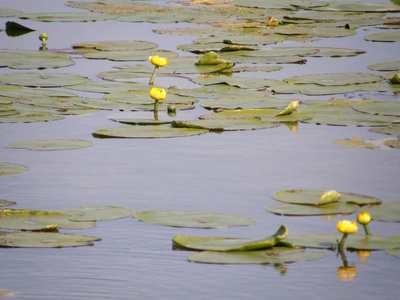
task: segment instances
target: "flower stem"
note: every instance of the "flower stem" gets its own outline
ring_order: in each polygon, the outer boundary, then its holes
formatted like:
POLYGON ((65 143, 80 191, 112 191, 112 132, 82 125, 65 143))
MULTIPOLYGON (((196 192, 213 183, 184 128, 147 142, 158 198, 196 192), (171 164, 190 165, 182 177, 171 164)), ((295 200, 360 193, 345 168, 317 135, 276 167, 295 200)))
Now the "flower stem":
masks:
POLYGON ((155 66, 155 67, 150 80, 149 83, 151 85, 153 85, 155 78, 158 72, 159 66, 155 66))
POLYGON ((158 109, 159 101, 157 100, 155 100, 154 107, 154 118, 157 122, 158 120, 158 109))
POLYGON ((370 228, 369 230, 368 224, 365 224, 363 225, 366 235, 371 235, 370 228))
POLYGON ((347 239, 348 235, 347 233, 344 233, 342 238, 338 245, 338 247, 339 251, 343 250, 343 247, 347 239))

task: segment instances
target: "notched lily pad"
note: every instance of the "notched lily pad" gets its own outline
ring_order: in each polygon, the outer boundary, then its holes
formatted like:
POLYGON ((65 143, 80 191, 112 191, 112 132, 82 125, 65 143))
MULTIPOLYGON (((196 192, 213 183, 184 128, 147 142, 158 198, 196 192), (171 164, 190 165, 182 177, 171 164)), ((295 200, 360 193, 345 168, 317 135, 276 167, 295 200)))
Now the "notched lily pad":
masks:
POLYGON ((160 225, 176 227, 205 228, 223 228, 231 226, 250 226, 255 222, 251 219, 246 217, 224 214, 203 212, 189 211, 159 210, 149 210, 151 211, 136 212, 132 213, 134 218, 143 222, 160 225))
POLYGON ((23 173, 28 171, 28 168, 19 165, 7 163, 1 163, 0 161, 0 176, 5 176, 18 174, 23 173))
POLYGON ((153 49, 159 46, 156 43, 144 41, 100 41, 96 42, 87 42, 74 44, 71 46, 75 49, 93 50, 104 51, 113 51, 136 50, 140 50, 153 49))
POLYGON ((293 249, 285 247, 274 247, 266 250, 248 251, 231 251, 227 252, 205 251, 188 256, 188 260, 192 262, 217 264, 280 264, 314 260, 322 258, 326 256, 326 253, 322 251, 305 251, 302 249, 293 249))
POLYGON ((278 215, 293 216, 312 216, 321 215, 344 214, 350 214, 358 210, 359 206, 355 204, 349 203, 332 203, 319 206, 311 205, 305 205, 284 203, 282 204, 278 204, 270 206, 266 209, 271 212, 278 215))
POLYGON ((128 209, 122 207, 110 206, 99 206, 97 207, 82 207, 63 209, 54 210, 53 212, 61 213, 69 215, 69 220, 74 221, 98 221, 113 220, 127 217, 132 215, 132 211, 128 209))
POLYGON ((263 129, 276 127, 280 125, 279 123, 265 122, 260 120, 256 118, 245 118, 241 119, 234 119, 212 120, 204 120, 182 121, 173 121, 170 126, 181 128, 192 128, 207 129, 211 131, 225 131, 248 130, 263 129))
POLYGON ((8 145, 9 148, 22 149, 27 149, 37 151, 43 151, 64 150, 68 150, 84 148, 92 146, 92 142, 84 140, 72 139, 59 139, 57 140, 39 140, 27 141, 12 143, 8 145))
POLYGON ((84 83, 90 80, 80 75, 64 74, 47 74, 41 73, 13 73, 9 74, 0 75, 0 82, 6 83, 12 85, 22 86, 37 87, 60 87, 74 85, 84 83))
POLYGON ((210 237, 186 237, 179 235, 175 235, 173 238, 173 242, 178 245, 185 248, 190 249, 198 250, 215 251, 247 251, 258 250, 272 247, 288 236, 288 230, 283 224, 275 234, 266 238, 258 240, 251 240, 240 238, 232 238, 210 237))
POLYGON ((20 232, 0 231, 0 247, 17 248, 56 248, 67 247, 90 246, 94 244, 93 241, 99 241, 102 239, 97 237, 73 234, 69 234, 52 232, 20 232))

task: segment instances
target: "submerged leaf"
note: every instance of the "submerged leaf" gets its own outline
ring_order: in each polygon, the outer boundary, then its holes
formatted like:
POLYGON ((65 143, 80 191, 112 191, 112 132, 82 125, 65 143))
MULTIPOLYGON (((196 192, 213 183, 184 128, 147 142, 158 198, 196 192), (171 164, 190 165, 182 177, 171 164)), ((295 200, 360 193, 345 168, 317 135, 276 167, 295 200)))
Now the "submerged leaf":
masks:
POLYGON ((376 149, 380 149, 380 147, 374 145, 366 142, 363 140, 353 137, 354 138, 344 140, 342 141, 332 141, 335 143, 341 145, 353 147, 362 148, 376 149))

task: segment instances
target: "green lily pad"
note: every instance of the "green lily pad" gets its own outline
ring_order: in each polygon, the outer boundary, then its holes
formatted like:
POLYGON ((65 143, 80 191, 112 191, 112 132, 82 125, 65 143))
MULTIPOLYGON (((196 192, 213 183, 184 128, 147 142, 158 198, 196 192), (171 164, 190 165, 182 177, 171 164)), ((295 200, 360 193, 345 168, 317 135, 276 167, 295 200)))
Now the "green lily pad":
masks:
MULTIPOLYGON (((273 198, 277 200, 282 202, 294 204, 315 205, 319 202, 319 200, 324 191, 300 190, 283 190, 273 194, 273 198)), ((340 192, 341 196, 340 200, 338 202, 342 203, 346 203, 362 205, 372 205, 379 204, 382 202, 380 199, 370 196, 358 194, 340 192)))
POLYGON ((349 85, 331 86, 324 86, 316 84, 294 84, 283 82, 279 82, 270 87, 266 88, 270 91, 279 94, 296 94, 298 93, 306 95, 313 95, 311 96, 320 95, 328 95, 348 93, 354 92, 360 90, 360 85, 353 84, 349 85))
POLYGON ((64 119, 64 116, 54 115, 44 112, 25 112, 19 114, 0 117, 0 123, 26 123, 41 122, 45 122, 59 120, 64 119))
POLYGON ((17 99, 21 97, 45 96, 56 97, 74 97, 78 96, 76 94, 63 91, 59 91, 50 89, 28 88, 19 87, 7 86, 0 86, 0 95, 8 97, 16 98, 17 99))
POLYGON ((236 86, 241 88, 252 89, 260 89, 274 84, 278 81, 274 80, 270 80, 261 78, 256 78, 240 77, 228 76, 210 75, 202 75, 199 77, 193 79, 193 82, 202 85, 226 84, 233 86, 236 86))
POLYGON ((179 235, 175 235, 172 240, 176 244, 180 246, 185 248, 197 250, 216 251, 247 251, 258 250, 272 247, 288 236, 288 230, 283 224, 275 234, 266 238, 258 240, 251 240, 240 238, 232 238, 210 237, 186 237, 179 235))
POLYGON ((0 228, 12 229, 17 230, 43 230, 49 225, 57 224, 57 227, 68 229, 86 229, 94 227, 97 224, 94 222, 74 222, 69 220, 70 216, 66 214, 60 213, 43 211, 22 209, 11 209, 7 208, 7 209, 0 210, 0 228))
POLYGON ((385 145, 392 148, 400 148, 400 139, 391 139, 393 140, 388 140, 384 142, 385 145))
POLYGON ((311 216, 322 215, 345 214, 350 214, 358 210, 359 208, 358 204, 346 203, 334 203, 326 204, 321 206, 309 205, 304 205, 296 204, 284 203, 282 204, 278 204, 270 206, 266 209, 271 212, 278 215, 293 216, 311 216))
POLYGON ((167 94, 168 92, 186 96, 191 96, 196 98, 200 98, 215 99, 224 97, 243 96, 243 97, 250 96, 270 96, 270 94, 263 91, 257 91, 249 90, 223 84, 215 84, 217 85, 204 86, 199 88, 191 89, 178 89, 173 87, 168 89, 167 94))
POLYGON ((192 128, 207 129, 211 131, 227 131, 248 130, 263 129, 276 127, 281 125, 277 123, 265 122, 260 120, 256 118, 245 118, 241 119, 234 119, 212 120, 204 120, 182 121, 173 121, 170 126, 181 128, 192 128))
POLYGON ((22 149, 27 149, 37 151, 44 151, 63 150, 67 150, 84 148, 92 146, 93 144, 92 142, 84 140, 72 139, 60 139, 56 140, 39 140, 27 141, 12 143, 8 145, 9 148, 22 149))
POLYGON ((144 89, 148 87, 148 84, 142 84, 130 82, 121 82, 105 80, 99 81, 92 81, 81 84, 66 87, 69 89, 81 91, 93 92, 98 93, 105 93, 105 94, 127 90, 134 89, 144 89))
POLYGON ((302 249, 292 249, 285 247, 274 247, 266 250, 248 251, 231 251, 227 252, 205 251, 188 256, 188 260, 192 262, 220 264, 280 264, 314 260, 322 258, 326 256, 326 253, 322 251, 305 251, 302 249))
POLYGON ((354 84, 360 84, 365 83, 378 82, 382 80, 381 76, 372 74, 364 73, 335 73, 333 74, 316 74, 297 76, 286 78, 285 82, 293 84, 315 84, 325 86, 338 86, 354 84))
POLYGON ((97 237, 73 234, 69 234, 52 232, 18 232, 0 231, 0 247, 7 247, 14 248, 18 247, 23 248, 55 248, 68 247, 89 246, 93 245, 93 241, 99 241, 102 239, 97 237))
POLYGON ((17 15, 23 13, 20 11, 8 8, 3 7, 1 8, 0 9, 0 17, 13 17, 17 15))
POLYGON ((29 19, 34 21, 49 22, 90 22, 103 21, 115 18, 116 16, 109 14, 85 13, 57 13, 51 12, 53 13, 41 13, 21 14, 16 16, 17 18, 24 19, 29 19))
POLYGON ((395 32, 390 32, 378 33, 370 35, 364 37, 364 39, 368 41, 379 42, 399 42, 400 40, 400 31, 393 31, 395 32))
POLYGON ((380 149, 380 147, 374 145, 363 140, 353 137, 354 138, 344 140, 336 141, 332 141, 335 143, 341 145, 360 148, 376 149, 380 149))
POLYGON ((28 171, 28 168, 19 165, 7 163, 1 163, 0 161, 0 176, 5 176, 19 174, 23 173, 28 171))
POLYGON ((148 61, 148 57, 157 55, 161 57, 165 57, 170 59, 178 56, 178 54, 172 51, 162 50, 124 50, 126 51, 118 50, 113 51, 92 51, 88 52, 83 55, 85 58, 92 59, 107 59, 113 61, 148 61))
POLYGON ((316 7, 315 10, 324 11, 332 11, 355 12, 369 12, 373 13, 382 12, 396 12, 400 11, 400 7, 396 5, 376 3, 358 2, 331 2, 324 6, 316 7))
POLYGON ((75 49, 93 50, 104 51, 109 51, 140 50, 154 49, 159 46, 155 43, 146 41, 99 41, 97 42, 87 42, 74 44, 71 46, 75 49))
POLYGON ((370 207, 366 208, 363 208, 363 211, 368 212, 373 220, 383 221, 390 222, 400 222, 400 202, 394 202, 396 203, 383 204, 370 207))
MULTIPOLYGON (((371 235, 355 234, 350 234, 347 239, 344 247, 348 249, 361 250, 383 250, 387 249, 400 248, 400 237, 396 236, 391 237, 371 235)), ((326 249, 335 249, 338 243, 343 235, 339 234, 305 234, 301 235, 292 235, 288 236, 285 242, 289 242, 301 247, 317 248, 326 249)))
POLYGON ((389 249, 385 250, 386 253, 392 256, 399 257, 400 257, 400 248, 396 249, 389 249))
POLYGON ((0 207, 9 206, 11 206, 17 204, 17 203, 13 201, 9 201, 1 199, 0 200, 0 207))
POLYGON ((84 77, 79 75, 65 74, 51 74, 29 73, 14 73, 8 74, 0 75, 0 82, 6 83, 12 85, 22 86, 37 87, 60 87, 74 85, 83 83, 89 81, 88 79, 84 77))
POLYGON ((201 104, 201 106, 207 109, 214 109, 212 110, 221 109, 256 109, 261 108, 278 109, 276 110, 284 109, 292 100, 285 99, 281 99, 265 96, 247 96, 249 97, 244 96, 242 97, 235 97, 221 98, 213 100, 203 101, 201 104))
POLYGON ((134 218, 143 222, 165 226, 199 228, 223 228, 231 226, 250 226, 255 222, 251 219, 246 217, 224 214, 192 211, 156 210, 149 210, 151 211, 136 212, 132 213, 134 218))
POLYGON ((299 6, 302 8, 312 8, 323 7, 329 4, 328 3, 322 2, 313 1, 305 0, 271 0, 267 1, 259 0, 231 0, 231 4, 238 6, 254 7, 261 8, 272 9, 276 9, 295 10, 299 6))
POLYGON ((370 129, 370 131, 378 133, 386 134, 391 135, 400 135, 400 125, 389 125, 388 127, 382 128, 376 128, 370 129))
POLYGON ((372 70, 379 71, 400 71, 400 61, 395 61, 395 62, 377 63, 378 64, 369 65, 368 68, 372 70))
POLYGON ((127 217, 132 215, 132 211, 128 209, 122 207, 110 206, 100 206, 98 207, 79 207, 75 208, 63 209, 54 210, 54 212, 70 215, 69 220, 74 221, 98 221, 113 220, 127 217))
POLYGON ((366 101, 364 102, 358 103, 353 106, 353 108, 357 111, 377 115, 375 114, 390 116, 395 116, 400 117, 400 104, 399 102, 389 101, 366 101))
POLYGON ((114 127, 103 129, 98 130, 92 133, 94 137, 99 138, 165 138, 184 137, 188 136, 199 135, 208 132, 208 130, 204 129, 175 128, 168 127, 163 125, 153 126, 128 126, 114 127))

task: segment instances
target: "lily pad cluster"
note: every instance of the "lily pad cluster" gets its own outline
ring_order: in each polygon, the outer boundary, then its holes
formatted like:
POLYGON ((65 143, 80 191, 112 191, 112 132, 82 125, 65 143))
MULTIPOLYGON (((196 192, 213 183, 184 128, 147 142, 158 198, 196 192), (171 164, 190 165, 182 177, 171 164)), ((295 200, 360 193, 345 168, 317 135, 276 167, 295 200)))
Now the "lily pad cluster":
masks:
POLYGON ((129 210, 121 207, 105 206, 107 207, 83 207, 68 209, 64 209, 53 211, 43 211, 23 209, 9 209, 11 208, 0 209, 0 228, 15 231, 0 231, 0 247, 22 247, 45 248, 56 248, 67 247, 90 246, 95 244, 93 242, 102 240, 101 238, 90 236, 75 234, 60 233, 58 229, 89 229, 96 225, 96 221, 110 220, 128 217, 133 213, 129 210))

